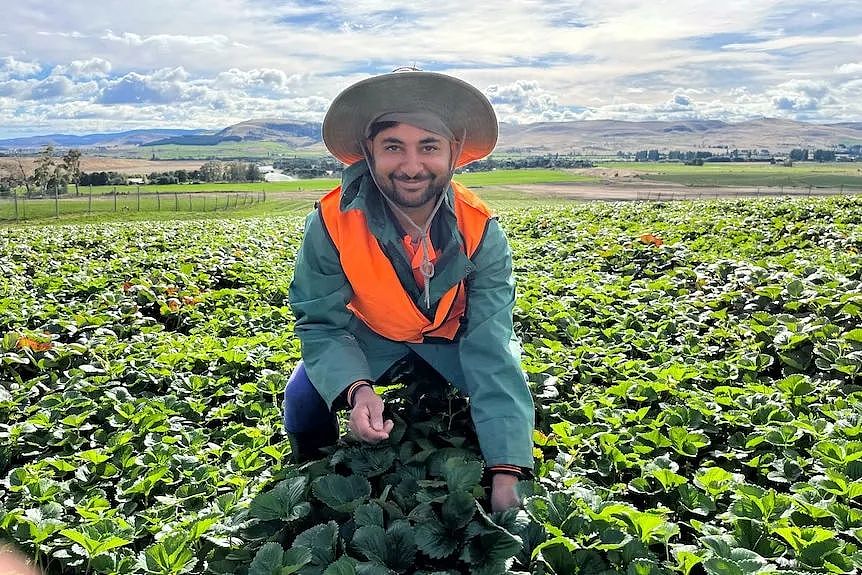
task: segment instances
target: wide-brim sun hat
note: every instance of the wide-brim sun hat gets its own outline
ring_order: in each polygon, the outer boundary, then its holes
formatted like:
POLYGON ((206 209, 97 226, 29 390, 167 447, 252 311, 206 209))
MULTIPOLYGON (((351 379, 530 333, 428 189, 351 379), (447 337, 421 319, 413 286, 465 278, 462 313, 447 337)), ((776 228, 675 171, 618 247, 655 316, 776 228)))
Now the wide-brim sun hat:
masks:
POLYGON ((440 73, 410 70, 389 73, 365 79, 348 87, 333 100, 324 119, 322 129, 324 142, 331 154, 344 163, 349 165, 364 158, 362 146, 369 123, 384 114, 394 112, 408 113, 429 112, 439 117, 458 138, 464 137, 463 148, 454 166, 459 167, 489 155, 496 144, 498 133, 497 119, 489 100, 475 87, 459 79, 440 73))

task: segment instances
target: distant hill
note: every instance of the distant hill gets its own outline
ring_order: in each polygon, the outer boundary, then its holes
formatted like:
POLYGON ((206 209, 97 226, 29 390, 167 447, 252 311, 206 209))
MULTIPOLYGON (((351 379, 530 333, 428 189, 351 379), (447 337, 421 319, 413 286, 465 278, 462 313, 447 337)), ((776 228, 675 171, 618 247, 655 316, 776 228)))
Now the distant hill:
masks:
POLYGON ((140 129, 120 132, 81 135, 53 134, 0 140, 0 149, 16 149, 42 148, 49 144, 61 148, 82 148, 132 146, 144 145, 149 142, 166 138, 206 133, 205 130, 171 129, 140 129))
POLYGON ((321 124, 317 123, 299 122, 275 119, 259 119, 245 121, 228 127, 214 134, 202 135, 182 135, 151 141, 142 145, 153 146, 168 144, 181 145, 215 145, 222 142, 241 141, 275 141, 301 148, 320 143, 321 124))
MULTIPOLYGON (((611 120, 601 120, 523 124, 500 123, 500 139, 495 152, 560 153, 572 152, 591 155, 604 155, 650 149, 667 150, 754 150, 767 149, 774 153, 788 153, 792 148, 828 149, 838 145, 862 144, 862 122, 846 122, 831 124, 818 124, 766 118, 737 123, 703 120, 631 122, 611 120)), ((59 148, 111 148, 114 153, 121 153, 123 149, 165 145, 214 146, 223 143, 261 142, 265 141, 278 142, 298 151, 326 153, 320 138, 320 123, 294 121, 283 119, 254 119, 235 124, 217 132, 202 130, 138 130, 108 134, 35 136, 0 141, 0 150, 13 148, 33 150, 51 144, 59 148)))
POLYGON ((767 149, 773 152, 788 152, 794 148, 827 149, 840 144, 862 144, 862 123, 814 124, 778 119, 759 119, 738 123, 703 120, 632 122, 608 120, 539 123, 524 125, 501 124, 500 135, 497 151, 565 152, 572 151, 588 154, 612 154, 618 151, 631 151, 657 149, 661 151, 679 150, 767 149))

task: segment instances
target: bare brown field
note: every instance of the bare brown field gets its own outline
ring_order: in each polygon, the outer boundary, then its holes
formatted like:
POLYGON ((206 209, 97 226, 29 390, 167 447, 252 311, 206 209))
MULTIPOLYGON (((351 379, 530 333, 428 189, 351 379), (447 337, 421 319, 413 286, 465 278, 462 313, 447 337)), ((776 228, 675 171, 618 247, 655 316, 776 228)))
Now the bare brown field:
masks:
MULTIPOLYGON (((81 161, 81 170, 85 172, 92 172, 111 171, 126 174, 149 174, 153 172, 161 172, 179 170, 196 170, 206 161, 202 160, 150 160, 93 156, 82 156, 81 161)), ((18 171, 18 167, 15 158, 0 158, 0 170, 18 171)), ((32 174, 36 161, 36 157, 25 157, 20 159, 28 174, 32 174)), ((61 161, 59 157, 54 159, 58 162, 61 161)))
POLYGON ((709 188, 694 188, 686 186, 662 183, 638 182, 634 184, 620 182, 599 184, 571 183, 499 186, 499 190, 526 194, 537 198, 556 199, 583 200, 632 201, 700 199, 729 199, 736 198, 825 196, 844 194, 854 194, 859 192, 837 188, 807 188, 728 186, 709 188))

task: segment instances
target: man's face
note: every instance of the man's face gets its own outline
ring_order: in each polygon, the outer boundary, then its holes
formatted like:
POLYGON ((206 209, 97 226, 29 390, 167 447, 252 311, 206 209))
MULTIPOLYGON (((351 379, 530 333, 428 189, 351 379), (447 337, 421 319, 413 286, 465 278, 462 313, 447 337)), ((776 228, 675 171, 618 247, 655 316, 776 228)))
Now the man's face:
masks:
POLYGON ((371 160, 376 182, 386 196, 402 208, 419 208, 435 200, 448 183, 452 151, 450 141, 435 133, 407 124, 401 123, 381 131, 369 142, 371 160))

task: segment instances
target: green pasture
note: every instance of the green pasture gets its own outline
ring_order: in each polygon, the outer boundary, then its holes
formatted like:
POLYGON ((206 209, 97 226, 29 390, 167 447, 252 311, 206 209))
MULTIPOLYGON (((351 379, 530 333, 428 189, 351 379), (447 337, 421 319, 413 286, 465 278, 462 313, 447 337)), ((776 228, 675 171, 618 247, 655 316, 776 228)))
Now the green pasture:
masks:
POLYGON ((841 188, 862 188, 862 166, 857 163, 831 163, 797 162, 789 168, 779 164, 755 163, 706 163, 701 166, 687 165, 679 163, 644 162, 612 162, 599 164, 602 168, 637 171, 644 180, 671 183, 692 186, 810 187, 841 188))
MULTIPOLYGON (((275 182, 182 184, 135 186, 104 186, 82 189, 77 197, 72 188, 56 202, 54 198, 26 199, 19 197, 17 204, 11 199, 0 199, 0 222, 31 220, 54 218, 62 220, 112 221, 126 219, 171 219, 205 217, 209 212, 230 213, 229 217, 294 213, 312 207, 314 199, 341 183, 337 178, 322 178, 275 182)), ((540 169, 525 169, 458 174, 455 179, 478 190, 487 201, 523 201, 527 194, 505 189, 506 185, 531 184, 588 181, 588 177, 556 170, 540 169)))
POLYGON ((593 176, 566 171, 550 169, 513 169, 509 170, 496 170, 488 172, 467 172, 456 174, 454 179, 462 184, 475 187, 490 186, 521 185, 555 183, 596 182, 599 179, 593 176))

